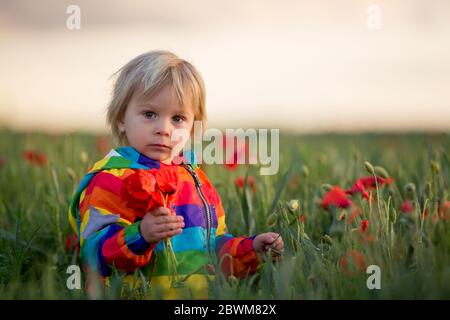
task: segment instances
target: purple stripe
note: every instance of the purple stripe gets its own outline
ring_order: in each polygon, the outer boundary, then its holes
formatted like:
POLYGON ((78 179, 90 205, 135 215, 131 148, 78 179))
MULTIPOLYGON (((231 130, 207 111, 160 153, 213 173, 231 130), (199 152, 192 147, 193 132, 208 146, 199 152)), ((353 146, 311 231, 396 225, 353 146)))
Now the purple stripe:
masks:
POLYGON ((138 163, 148 167, 148 168, 153 169, 159 169, 160 167, 160 162, 156 160, 151 159, 142 154, 139 154, 139 157, 137 161, 138 163))
MULTIPOLYGON (((175 206, 175 211, 177 215, 183 216, 185 225, 185 228, 200 226, 206 229, 207 225, 206 223, 205 210, 203 205, 189 204, 185 204, 187 205, 175 206)), ((217 219, 217 215, 215 209, 215 207, 210 205, 213 225, 211 227, 217 228, 218 223, 217 219)))
POLYGON ((216 255, 219 256, 221 250, 224 244, 228 241, 235 238, 230 234, 225 234, 216 238, 215 247, 216 255))

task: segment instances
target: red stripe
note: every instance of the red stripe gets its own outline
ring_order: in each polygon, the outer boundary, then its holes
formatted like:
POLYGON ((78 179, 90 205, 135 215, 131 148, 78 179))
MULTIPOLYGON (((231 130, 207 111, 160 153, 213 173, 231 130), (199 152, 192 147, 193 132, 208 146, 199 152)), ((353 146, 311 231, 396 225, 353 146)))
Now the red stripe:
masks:
POLYGON ((89 184, 86 191, 86 195, 87 195, 91 194, 94 187, 99 187, 105 190, 109 191, 118 195, 120 195, 120 190, 122 181, 121 178, 117 177, 110 173, 106 172, 99 172, 99 173, 95 175, 95 176, 89 184))

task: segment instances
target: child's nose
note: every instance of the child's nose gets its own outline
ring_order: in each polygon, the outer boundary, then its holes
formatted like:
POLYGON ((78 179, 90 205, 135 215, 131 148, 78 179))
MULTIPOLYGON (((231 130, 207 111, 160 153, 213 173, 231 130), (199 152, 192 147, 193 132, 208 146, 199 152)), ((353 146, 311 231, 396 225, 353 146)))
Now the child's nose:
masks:
POLYGON ((163 119, 161 119, 158 123, 156 127, 155 133, 159 135, 171 136, 170 135, 171 130, 171 125, 170 121, 163 119))

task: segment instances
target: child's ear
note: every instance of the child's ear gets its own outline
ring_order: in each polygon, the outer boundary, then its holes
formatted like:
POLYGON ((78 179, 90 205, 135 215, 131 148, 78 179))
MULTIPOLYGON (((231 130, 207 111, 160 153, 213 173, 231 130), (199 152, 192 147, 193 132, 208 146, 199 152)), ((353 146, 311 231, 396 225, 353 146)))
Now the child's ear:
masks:
POLYGON ((125 124, 123 120, 119 120, 118 123, 117 128, 118 126, 119 133, 124 133, 125 131, 125 124))

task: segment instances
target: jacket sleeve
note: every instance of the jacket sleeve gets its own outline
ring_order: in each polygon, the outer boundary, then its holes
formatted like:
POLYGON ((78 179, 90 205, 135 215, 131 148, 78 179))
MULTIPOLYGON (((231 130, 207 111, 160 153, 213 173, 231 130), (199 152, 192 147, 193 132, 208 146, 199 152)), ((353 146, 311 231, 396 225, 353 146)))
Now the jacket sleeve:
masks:
POLYGON ((228 232, 225 220, 225 215, 221 200, 216 190, 216 199, 215 204, 218 221, 218 225, 216 231, 215 250, 219 265, 221 270, 226 277, 228 277, 232 275, 238 278, 243 278, 258 271, 261 262, 253 248, 253 240, 256 235, 249 237, 235 237, 228 232))
POLYGON ((147 243, 140 233, 140 220, 135 219, 136 215, 134 211, 124 206, 120 198, 121 177, 130 169, 115 169, 98 172, 80 196, 79 210, 81 217, 80 236, 80 244, 81 256, 83 263, 103 276, 110 276, 112 266, 122 271, 133 272, 149 263, 153 248, 157 245, 147 243))

